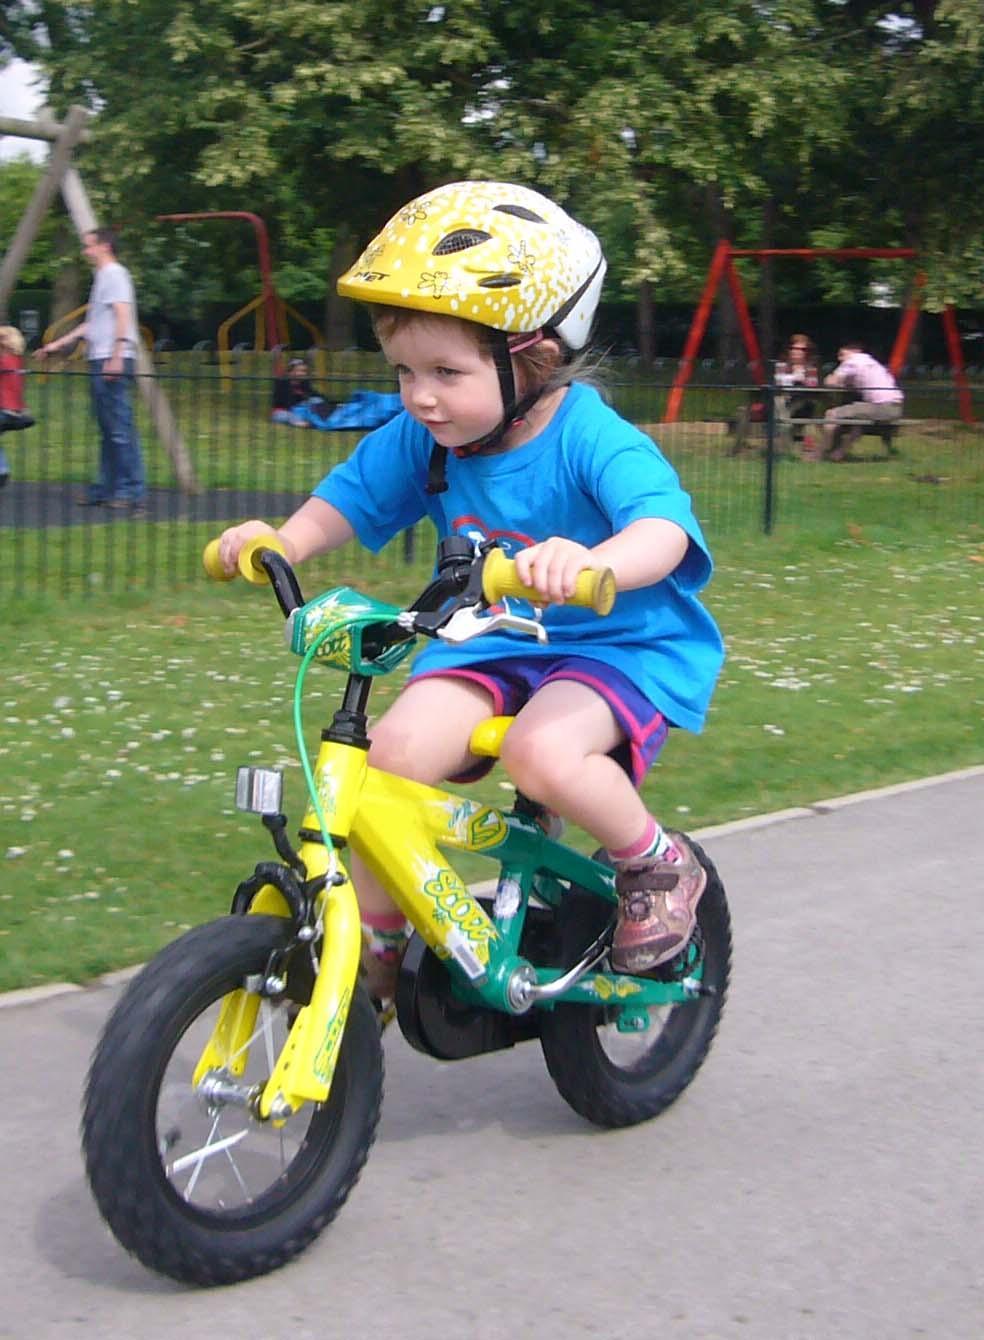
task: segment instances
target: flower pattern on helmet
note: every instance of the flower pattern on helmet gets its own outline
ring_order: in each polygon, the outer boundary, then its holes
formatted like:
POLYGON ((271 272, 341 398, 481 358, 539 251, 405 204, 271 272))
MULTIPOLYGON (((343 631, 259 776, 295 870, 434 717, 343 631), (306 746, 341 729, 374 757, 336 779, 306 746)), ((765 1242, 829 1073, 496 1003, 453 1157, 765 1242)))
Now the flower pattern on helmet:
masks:
POLYGON ((448 272, 438 271, 431 273, 425 272, 421 275, 418 285, 419 290, 430 290, 436 298, 442 297, 447 287, 449 278, 448 272))

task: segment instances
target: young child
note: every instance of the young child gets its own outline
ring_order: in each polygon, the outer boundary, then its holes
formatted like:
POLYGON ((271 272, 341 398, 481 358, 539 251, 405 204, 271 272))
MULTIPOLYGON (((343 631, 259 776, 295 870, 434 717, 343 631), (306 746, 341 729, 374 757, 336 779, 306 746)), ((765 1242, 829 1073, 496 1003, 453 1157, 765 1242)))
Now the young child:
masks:
MULTIPOLYGON (((492 714, 517 714, 503 745, 502 761, 519 790, 585 829, 608 850, 615 864, 619 905, 612 957, 617 971, 645 972, 679 953, 692 933, 706 875, 687 844, 648 812, 636 790, 674 724, 699 732, 722 660, 721 635, 696 596, 711 575, 711 561, 687 494, 653 442, 614 412, 578 375, 572 352, 586 346, 606 267, 597 238, 544 196, 513 184, 472 181, 443 186, 414 200, 393 217, 339 284, 340 293, 369 303, 377 337, 398 378, 404 413, 368 435, 276 532, 293 563, 357 539, 373 551, 427 515, 441 536, 499 537, 523 580, 544 595, 547 644, 504 630, 456 647, 436 640, 418 654, 407 687, 372 729, 371 764, 432 785, 485 771, 467 745, 474 726, 492 714), (582 568, 610 566, 620 593, 607 619, 564 604, 582 568)), ((355 861, 352 872, 369 941, 368 985, 378 998, 393 994, 405 920, 366 869, 355 861)), ((243 542, 272 528, 254 520, 227 530, 220 540, 221 561, 231 573, 243 542)))
MULTIPOLYGON (((20 430, 33 426, 35 420, 27 413, 24 396, 23 354, 25 347, 24 336, 15 326, 0 326, 0 433, 20 430)), ((10 472, 6 453, 0 447, 0 489, 8 483, 10 472)))

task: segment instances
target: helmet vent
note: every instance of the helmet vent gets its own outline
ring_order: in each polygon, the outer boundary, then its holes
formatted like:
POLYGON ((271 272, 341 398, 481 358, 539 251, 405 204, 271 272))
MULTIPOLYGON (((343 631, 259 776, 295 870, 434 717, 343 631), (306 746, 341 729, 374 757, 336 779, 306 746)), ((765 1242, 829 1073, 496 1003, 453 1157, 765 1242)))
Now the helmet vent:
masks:
POLYGON ((521 284, 522 280, 521 276, 517 274, 500 274, 481 278, 478 282, 479 287, 490 289, 495 289, 511 287, 521 284))
POLYGON ((497 211, 505 213, 531 222, 544 224, 547 221, 533 211, 523 206, 510 204, 497 205, 493 208, 497 211))
POLYGON ((448 234, 439 241, 433 249, 433 255, 448 255, 465 250, 490 240, 492 235, 482 230, 470 229, 458 229, 448 234))

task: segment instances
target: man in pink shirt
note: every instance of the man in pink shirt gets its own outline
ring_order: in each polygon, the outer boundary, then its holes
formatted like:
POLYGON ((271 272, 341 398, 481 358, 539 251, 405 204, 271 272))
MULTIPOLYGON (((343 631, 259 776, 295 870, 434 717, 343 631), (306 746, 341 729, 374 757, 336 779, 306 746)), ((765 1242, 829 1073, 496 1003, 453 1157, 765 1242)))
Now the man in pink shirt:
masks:
POLYGON ((826 386, 850 388, 858 393, 860 399, 827 410, 824 417, 822 456, 837 461, 843 460, 849 447, 861 434, 865 422, 891 423, 898 420, 902 413, 903 395, 890 371, 855 343, 842 345, 838 352, 838 366, 823 380, 826 386))

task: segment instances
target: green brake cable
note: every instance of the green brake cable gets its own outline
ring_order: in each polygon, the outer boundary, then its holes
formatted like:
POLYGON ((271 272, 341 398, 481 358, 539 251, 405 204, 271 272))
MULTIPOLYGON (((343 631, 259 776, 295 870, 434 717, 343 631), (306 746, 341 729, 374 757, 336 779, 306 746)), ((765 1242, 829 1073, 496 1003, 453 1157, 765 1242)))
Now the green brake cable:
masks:
POLYGON ((318 635, 304 655, 296 676, 294 692, 293 717, 299 756, 309 794, 327 852, 332 853, 334 849, 317 791, 303 734, 301 706, 304 677, 311 662, 322 644, 333 632, 333 628, 328 628, 318 635))

